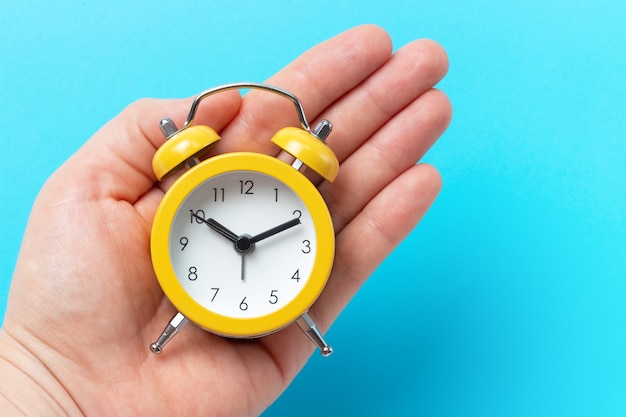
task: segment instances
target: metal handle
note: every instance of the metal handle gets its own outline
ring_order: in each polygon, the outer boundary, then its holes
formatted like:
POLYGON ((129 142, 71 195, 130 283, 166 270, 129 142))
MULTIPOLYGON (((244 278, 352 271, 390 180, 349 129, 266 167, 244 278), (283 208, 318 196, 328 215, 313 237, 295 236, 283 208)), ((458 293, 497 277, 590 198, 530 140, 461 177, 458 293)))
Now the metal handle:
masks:
POLYGON ((307 131, 311 131, 310 126, 306 118, 302 104, 295 95, 285 90, 275 86, 267 84, 247 82, 243 82, 239 83, 226 84, 206 90, 196 96, 192 104, 188 117, 184 124, 183 128, 185 128, 193 122, 199 105, 202 100, 217 93, 229 90, 238 89, 253 89, 264 90, 284 97, 292 101, 296 108, 301 126, 307 131))

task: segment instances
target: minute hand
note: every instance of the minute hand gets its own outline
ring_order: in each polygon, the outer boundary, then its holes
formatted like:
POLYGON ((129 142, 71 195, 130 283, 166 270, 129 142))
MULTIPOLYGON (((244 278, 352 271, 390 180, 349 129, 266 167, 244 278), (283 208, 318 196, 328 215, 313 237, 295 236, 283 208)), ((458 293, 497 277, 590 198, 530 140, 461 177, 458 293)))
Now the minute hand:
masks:
POLYGON ((301 223, 299 218, 294 218, 284 223, 270 229, 250 238, 251 243, 256 243, 288 229, 297 225, 301 223))

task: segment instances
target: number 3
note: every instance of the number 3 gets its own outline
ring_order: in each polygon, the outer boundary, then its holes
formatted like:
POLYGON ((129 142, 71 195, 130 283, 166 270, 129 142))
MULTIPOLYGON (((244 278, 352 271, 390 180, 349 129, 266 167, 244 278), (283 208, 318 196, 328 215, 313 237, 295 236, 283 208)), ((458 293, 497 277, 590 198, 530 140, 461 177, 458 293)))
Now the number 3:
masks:
POLYGON ((310 241, 308 240, 303 240, 304 247, 302 250, 303 253, 306 254, 310 253, 311 252, 310 241))

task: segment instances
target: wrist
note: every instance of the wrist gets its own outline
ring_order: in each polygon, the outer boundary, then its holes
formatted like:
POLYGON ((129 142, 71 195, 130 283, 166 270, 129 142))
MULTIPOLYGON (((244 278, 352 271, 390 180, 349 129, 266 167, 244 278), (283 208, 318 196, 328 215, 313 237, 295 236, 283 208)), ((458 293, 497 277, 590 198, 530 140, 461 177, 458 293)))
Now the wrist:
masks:
POLYGON ((8 334, 4 329, 0 329, 0 407, 4 415, 19 416, 52 416, 67 417, 82 416, 81 412, 61 383, 56 379, 47 366, 27 349, 8 334))

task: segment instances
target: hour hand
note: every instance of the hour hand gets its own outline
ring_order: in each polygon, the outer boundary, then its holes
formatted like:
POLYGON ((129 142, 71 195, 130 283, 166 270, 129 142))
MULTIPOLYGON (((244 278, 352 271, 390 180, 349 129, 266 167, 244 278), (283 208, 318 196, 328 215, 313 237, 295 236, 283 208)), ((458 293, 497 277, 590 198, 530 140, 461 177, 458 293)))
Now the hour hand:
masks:
POLYGON ((239 236, 212 218, 205 219, 199 216, 194 214, 194 217, 208 225, 211 229, 235 243, 236 243, 239 238, 239 236))

